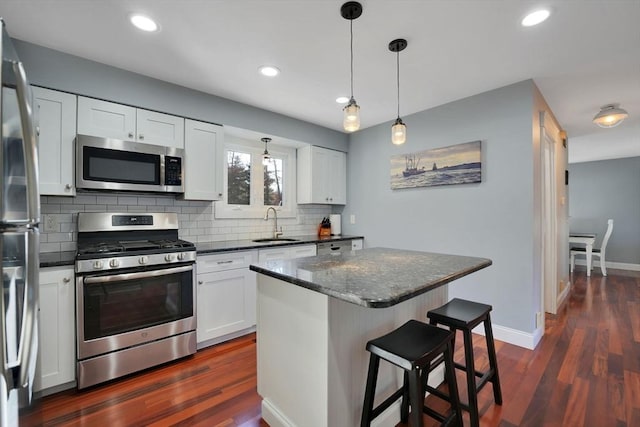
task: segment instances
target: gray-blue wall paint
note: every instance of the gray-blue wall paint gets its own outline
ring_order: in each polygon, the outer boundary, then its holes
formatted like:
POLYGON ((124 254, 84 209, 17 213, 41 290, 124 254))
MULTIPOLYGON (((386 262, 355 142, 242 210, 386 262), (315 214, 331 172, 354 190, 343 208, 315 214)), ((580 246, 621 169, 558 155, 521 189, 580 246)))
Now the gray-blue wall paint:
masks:
MULTIPOLYGON (((236 127, 343 151, 347 150, 349 136, 344 133, 230 100, 194 90, 57 51, 19 40, 14 40, 16 49, 27 70, 29 79, 32 84, 54 89, 176 115, 203 121, 236 127)), ((188 74, 189 69, 183 71, 188 74)))
POLYGON ((407 143, 402 146, 392 146, 390 139, 391 122, 353 133, 349 145, 348 174, 348 202, 343 211, 343 231, 347 234, 365 234, 368 247, 380 246, 484 257, 494 260, 492 266, 449 285, 449 295, 488 303, 494 306, 493 320, 496 324, 531 333, 535 328, 535 313, 540 307, 540 289, 534 289, 534 205, 532 119, 534 105, 532 81, 525 81, 404 117, 408 130, 407 143), (396 190, 390 190, 390 156, 478 140, 482 140, 482 183, 462 185, 396 190), (356 214, 356 225, 349 224, 349 214, 356 214))
POLYGON ((606 260, 610 262, 640 264, 640 157, 569 164, 569 201, 570 231, 575 232, 597 232, 596 247, 599 247, 606 230, 608 218, 614 219, 614 228, 607 247, 606 260))

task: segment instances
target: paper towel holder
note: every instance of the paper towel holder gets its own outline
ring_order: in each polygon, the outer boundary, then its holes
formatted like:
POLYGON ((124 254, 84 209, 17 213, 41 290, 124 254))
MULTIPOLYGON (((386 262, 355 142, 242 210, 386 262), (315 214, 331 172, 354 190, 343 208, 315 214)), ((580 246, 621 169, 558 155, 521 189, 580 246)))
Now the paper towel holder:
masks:
POLYGON ((340 236, 341 234, 341 215, 339 214, 330 214, 329 219, 330 219, 331 227, 331 235, 334 236, 340 236))

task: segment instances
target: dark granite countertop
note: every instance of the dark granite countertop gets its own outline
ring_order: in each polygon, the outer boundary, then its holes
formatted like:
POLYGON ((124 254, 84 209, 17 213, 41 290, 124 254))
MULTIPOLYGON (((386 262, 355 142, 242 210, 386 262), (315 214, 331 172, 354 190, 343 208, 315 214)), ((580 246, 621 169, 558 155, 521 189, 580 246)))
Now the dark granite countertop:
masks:
POLYGON ((39 254, 40 260, 40 267, 43 268, 61 266, 74 266, 76 253, 75 251, 63 251, 59 252, 44 252, 39 254))
POLYGON ((492 261, 488 259, 454 255, 382 248, 371 248, 334 255, 326 255, 288 260, 277 260, 251 265, 251 270, 361 306, 375 308, 389 307, 446 284, 454 280, 491 265, 492 261))
MULTIPOLYGON (((295 241, 270 242, 258 243, 251 240, 242 240, 196 243, 196 249, 198 254, 202 254, 243 250, 259 249, 280 246, 287 246, 325 242, 358 239, 362 239, 364 236, 335 236, 320 239, 315 235, 307 235, 303 236, 285 236, 285 238, 296 239, 295 241)), ((61 266, 74 266, 76 251, 64 251, 62 252, 46 252, 40 253, 40 267, 43 268, 61 266)))
POLYGON ((340 241, 358 239, 363 239, 363 236, 333 236, 325 238, 320 238, 316 235, 305 235, 301 236, 283 236, 282 239, 295 239, 295 241, 265 242, 260 243, 249 240, 241 240, 197 243, 196 248, 199 255, 203 254, 221 252, 244 250, 262 249, 271 247, 282 246, 288 246, 306 244, 312 244, 324 242, 340 241))

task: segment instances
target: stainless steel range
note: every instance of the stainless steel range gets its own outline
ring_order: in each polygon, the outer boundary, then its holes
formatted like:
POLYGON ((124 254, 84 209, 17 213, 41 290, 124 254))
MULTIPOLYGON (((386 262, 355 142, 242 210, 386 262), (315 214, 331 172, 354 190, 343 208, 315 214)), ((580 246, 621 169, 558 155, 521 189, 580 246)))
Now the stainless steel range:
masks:
POLYGON ((196 349, 195 286, 195 269, 196 251, 193 243, 178 239, 178 221, 176 213, 79 213, 78 218, 78 249, 76 259, 77 357, 78 388, 82 388, 195 353, 196 349))

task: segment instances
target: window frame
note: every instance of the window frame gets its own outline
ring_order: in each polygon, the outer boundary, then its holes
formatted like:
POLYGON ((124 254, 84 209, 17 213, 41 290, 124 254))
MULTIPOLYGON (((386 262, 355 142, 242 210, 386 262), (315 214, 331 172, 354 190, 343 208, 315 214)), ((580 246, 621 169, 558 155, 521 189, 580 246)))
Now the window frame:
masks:
POLYGON ((264 218, 266 210, 270 207, 276 208, 279 217, 286 218, 296 217, 296 149, 269 143, 268 150, 273 157, 282 159, 283 169, 283 184, 282 188, 283 194, 283 206, 276 206, 264 205, 264 167, 262 163, 262 155, 264 151, 264 146, 252 141, 236 138, 226 139, 223 150, 223 198, 215 203, 215 218, 225 219, 242 218, 264 218), (227 203, 228 191, 228 154, 231 150, 251 154, 250 205, 231 205, 227 203))

